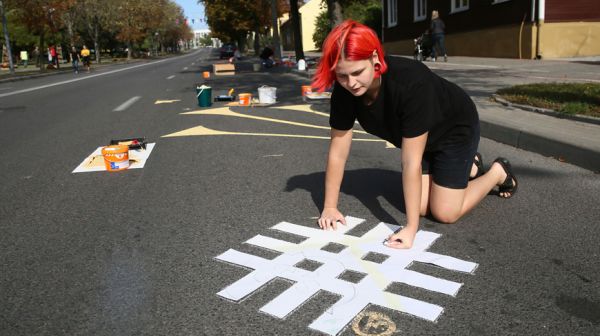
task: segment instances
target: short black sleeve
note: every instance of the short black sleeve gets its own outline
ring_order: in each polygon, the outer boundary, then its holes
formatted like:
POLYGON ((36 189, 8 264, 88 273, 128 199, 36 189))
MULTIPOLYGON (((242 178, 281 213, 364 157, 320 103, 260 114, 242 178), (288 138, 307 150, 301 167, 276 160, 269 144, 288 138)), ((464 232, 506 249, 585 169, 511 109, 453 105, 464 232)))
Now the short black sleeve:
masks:
POLYGON ((329 124, 333 129, 342 130, 349 130, 353 128, 356 118, 356 114, 355 97, 336 82, 332 93, 330 105, 330 113, 329 124))
POLYGON ((439 120, 442 114, 438 102, 436 95, 435 86, 433 81, 416 81, 409 86, 407 94, 405 94, 402 104, 403 113, 402 114, 402 128, 401 132, 403 137, 410 138, 419 136, 431 130, 439 120))

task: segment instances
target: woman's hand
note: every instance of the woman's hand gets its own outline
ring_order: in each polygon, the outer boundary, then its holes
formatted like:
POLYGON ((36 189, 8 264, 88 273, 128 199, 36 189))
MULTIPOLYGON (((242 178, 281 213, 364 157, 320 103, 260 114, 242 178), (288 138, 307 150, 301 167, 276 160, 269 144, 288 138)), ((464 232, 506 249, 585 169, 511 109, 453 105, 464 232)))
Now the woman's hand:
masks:
POLYGON ((345 225, 346 225, 345 219, 342 213, 336 208, 324 208, 322 213, 319 219, 318 218, 318 223, 321 229, 326 230, 332 229, 335 230, 337 229, 337 223, 338 221, 345 225))
POLYGON ((386 246, 399 249, 408 249, 412 247, 413 243, 417 230, 417 228, 405 227, 398 232, 393 234, 388 237, 385 243, 386 246))

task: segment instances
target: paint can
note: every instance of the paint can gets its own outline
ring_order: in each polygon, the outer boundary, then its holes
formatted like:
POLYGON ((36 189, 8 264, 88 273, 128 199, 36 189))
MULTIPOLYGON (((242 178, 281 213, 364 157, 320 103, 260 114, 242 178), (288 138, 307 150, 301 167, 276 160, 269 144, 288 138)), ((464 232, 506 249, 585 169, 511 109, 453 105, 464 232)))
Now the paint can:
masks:
POLYGON ((309 85, 303 85, 302 87, 301 85, 301 90, 302 96, 306 96, 304 95, 308 94, 312 93, 312 87, 309 85))
POLYGON ((200 86, 196 86, 196 90, 198 102, 199 107, 210 107, 212 104, 212 88, 209 86, 204 85, 200 86))
POLYGON ((263 86, 258 88, 259 102, 259 103, 264 104, 272 104, 276 102, 276 92, 277 88, 275 87, 263 86))
POLYGON ((203 78, 205 79, 209 79, 210 77, 210 72, 208 71, 204 71, 203 74, 203 78))
POLYGON ((125 145, 111 145, 102 148, 102 153, 104 160, 105 166, 107 171, 117 171, 124 170, 129 168, 129 146, 125 145))
POLYGON ((239 105, 244 106, 249 106, 252 98, 252 94, 248 93, 241 93, 238 95, 239 99, 239 105))
POLYGON ((261 69, 261 64, 257 63, 254 63, 253 66, 253 71, 256 72, 260 71, 261 69))

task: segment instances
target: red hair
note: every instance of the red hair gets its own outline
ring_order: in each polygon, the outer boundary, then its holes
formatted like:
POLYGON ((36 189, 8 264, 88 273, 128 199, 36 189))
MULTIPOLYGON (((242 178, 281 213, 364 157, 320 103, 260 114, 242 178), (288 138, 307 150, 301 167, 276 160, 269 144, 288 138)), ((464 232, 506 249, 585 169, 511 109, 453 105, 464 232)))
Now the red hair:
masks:
POLYGON ((331 31, 323 43, 323 53, 315 74, 313 78, 312 86, 320 91, 327 89, 333 84, 336 78, 335 73, 335 68, 340 58, 343 57, 347 60, 352 61, 364 60, 372 57, 374 51, 376 51, 381 66, 379 72, 374 75, 379 76, 387 71, 387 65, 384 59, 384 53, 383 48, 375 32, 367 26, 352 20, 346 20, 331 31))

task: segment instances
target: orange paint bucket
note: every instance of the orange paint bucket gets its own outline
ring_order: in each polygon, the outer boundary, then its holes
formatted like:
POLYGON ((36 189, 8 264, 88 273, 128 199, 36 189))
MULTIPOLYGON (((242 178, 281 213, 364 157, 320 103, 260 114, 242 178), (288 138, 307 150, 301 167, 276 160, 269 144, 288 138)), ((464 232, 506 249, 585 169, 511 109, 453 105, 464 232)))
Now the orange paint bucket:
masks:
POLYGON ((203 74, 203 78, 207 79, 210 78, 210 72, 208 71, 204 71, 203 74))
POLYGON ((244 106, 249 106, 251 101, 252 95, 253 94, 247 93, 241 93, 237 96, 239 96, 239 105, 244 106))
POLYGON ((301 90, 302 96, 306 96, 304 95, 308 94, 312 93, 312 87, 309 85, 303 85, 302 87, 301 85, 301 90))
POLYGON ((102 149, 102 154, 104 158, 105 167, 107 171, 117 171, 124 170, 129 168, 129 147, 126 145, 110 145, 112 146, 107 146, 102 149))

